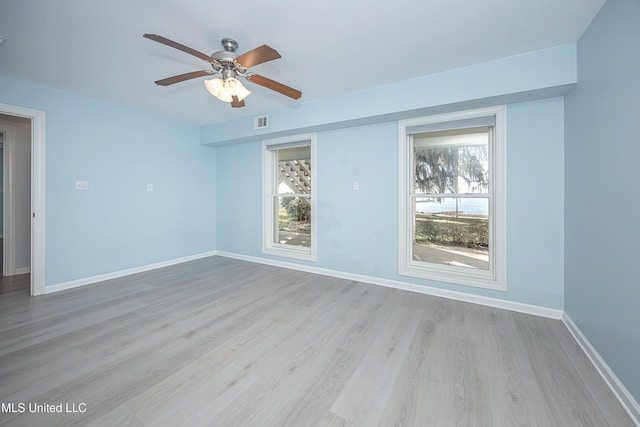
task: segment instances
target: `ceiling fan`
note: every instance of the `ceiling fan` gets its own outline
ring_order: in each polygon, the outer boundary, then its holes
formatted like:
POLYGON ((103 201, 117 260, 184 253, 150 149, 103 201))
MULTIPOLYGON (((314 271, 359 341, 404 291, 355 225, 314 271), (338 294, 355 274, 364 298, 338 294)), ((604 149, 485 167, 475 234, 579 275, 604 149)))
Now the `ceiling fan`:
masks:
POLYGON ((220 41, 225 51, 215 52, 210 56, 164 37, 154 34, 144 34, 143 37, 166 45, 182 51, 203 60, 211 65, 212 70, 195 71, 170 77, 155 81, 157 85, 166 86, 195 78, 220 74, 221 78, 217 77, 204 82, 205 86, 210 93, 225 102, 230 102, 232 107, 236 108, 245 107, 244 100, 250 93, 236 77, 240 76, 251 82, 275 91, 294 99, 299 99, 302 93, 298 90, 263 76, 247 71, 250 67, 279 58, 280 54, 274 49, 268 46, 264 45, 239 55, 235 52, 238 46, 237 42, 230 38, 224 38, 220 41))

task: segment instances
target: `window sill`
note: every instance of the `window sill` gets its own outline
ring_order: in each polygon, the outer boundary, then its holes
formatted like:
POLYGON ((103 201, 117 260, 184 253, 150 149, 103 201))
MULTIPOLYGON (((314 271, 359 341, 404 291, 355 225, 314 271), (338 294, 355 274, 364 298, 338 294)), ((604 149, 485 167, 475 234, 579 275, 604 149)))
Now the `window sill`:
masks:
POLYGON ((263 248, 263 252, 265 255, 269 255, 288 258, 306 261, 316 262, 317 260, 316 256, 312 253, 310 249, 303 249, 290 246, 286 245, 277 245, 273 245, 268 247, 263 248))
POLYGON ((401 265, 398 273, 403 276, 411 277, 430 280, 441 282, 501 291, 506 291, 506 281, 503 279, 488 271, 479 270, 471 272, 466 268, 458 270, 453 266, 440 266, 434 263, 432 268, 425 263, 416 264, 410 262, 409 265, 401 265))

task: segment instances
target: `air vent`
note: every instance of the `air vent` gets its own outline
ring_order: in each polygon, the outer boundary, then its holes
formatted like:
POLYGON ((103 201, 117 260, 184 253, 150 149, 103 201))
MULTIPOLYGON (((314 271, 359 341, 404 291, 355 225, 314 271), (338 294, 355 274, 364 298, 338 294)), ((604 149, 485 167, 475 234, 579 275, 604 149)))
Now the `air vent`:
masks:
POLYGON ((253 128, 256 129, 268 128, 268 117, 269 116, 265 115, 263 116, 255 117, 254 120, 254 124, 253 128))

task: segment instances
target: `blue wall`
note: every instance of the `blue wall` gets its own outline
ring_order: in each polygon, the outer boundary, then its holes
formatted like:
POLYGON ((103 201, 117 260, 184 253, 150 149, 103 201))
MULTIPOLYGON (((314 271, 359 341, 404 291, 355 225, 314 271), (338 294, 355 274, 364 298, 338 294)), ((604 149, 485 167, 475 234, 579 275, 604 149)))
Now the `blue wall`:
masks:
POLYGON ((398 127, 395 121, 377 124, 318 133, 317 142, 317 162, 316 185, 318 209, 318 266, 335 270, 386 278, 397 277, 397 225, 398 221, 397 194, 398 179, 397 144, 398 127), (359 182, 359 191, 352 190, 353 180, 359 182))
POLYGON ((640 2, 636 0, 608 0, 578 44, 579 83, 566 99, 566 138, 565 145, 566 167, 566 195, 565 310, 636 399, 640 402, 640 283, 637 269, 640 237, 640 201, 637 188, 640 157, 640 54, 640 2))
POLYGON ((216 200, 217 206, 217 223, 216 230, 217 240, 216 249, 221 244, 225 251, 237 253, 247 253, 248 248, 261 247, 262 225, 261 219, 262 205, 262 181, 260 173, 262 168, 261 149, 261 144, 238 144, 217 148, 217 162, 216 166, 217 178, 216 200))
MULTIPOLYGON (((317 138, 317 168, 314 178, 318 207, 318 259, 317 263, 297 262, 327 269, 487 296, 558 309, 563 308, 563 233, 563 178, 564 174, 563 149, 564 123, 563 98, 557 97, 509 105, 507 111, 507 130, 508 182, 507 207, 510 220, 508 227, 508 289, 506 293, 409 278, 397 275, 398 124, 394 121, 319 132, 317 138), (352 191, 352 181, 359 181, 360 191, 352 191)), ((261 254, 261 141, 217 147, 217 196, 218 210, 217 249, 255 257, 273 258, 261 254)))
POLYGON ((200 146, 200 128, 96 100, 0 76, 0 102, 46 112, 46 251, 45 284, 52 285, 215 250, 215 149, 200 146), (75 191, 76 180, 89 181, 89 191, 75 191), (146 192, 147 183, 153 184, 154 192, 146 192))

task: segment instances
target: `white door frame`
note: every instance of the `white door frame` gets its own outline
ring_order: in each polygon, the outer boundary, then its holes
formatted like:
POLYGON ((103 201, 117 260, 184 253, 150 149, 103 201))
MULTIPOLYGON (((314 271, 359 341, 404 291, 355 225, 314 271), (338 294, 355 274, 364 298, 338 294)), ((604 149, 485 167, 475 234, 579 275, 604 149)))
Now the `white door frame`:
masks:
POLYGON ((15 248, 15 216, 9 207, 13 207, 15 191, 14 186, 14 154, 16 130, 13 125, 1 124, 0 130, 3 134, 3 147, 4 151, 3 162, 3 237, 3 275, 9 276, 16 274, 15 269, 15 250, 9 250, 15 248))
POLYGON ((45 262, 45 113, 41 111, 28 109, 11 105, 0 103, 0 114, 23 117, 31 120, 31 240, 31 296, 45 294, 45 276, 44 272, 45 262))

